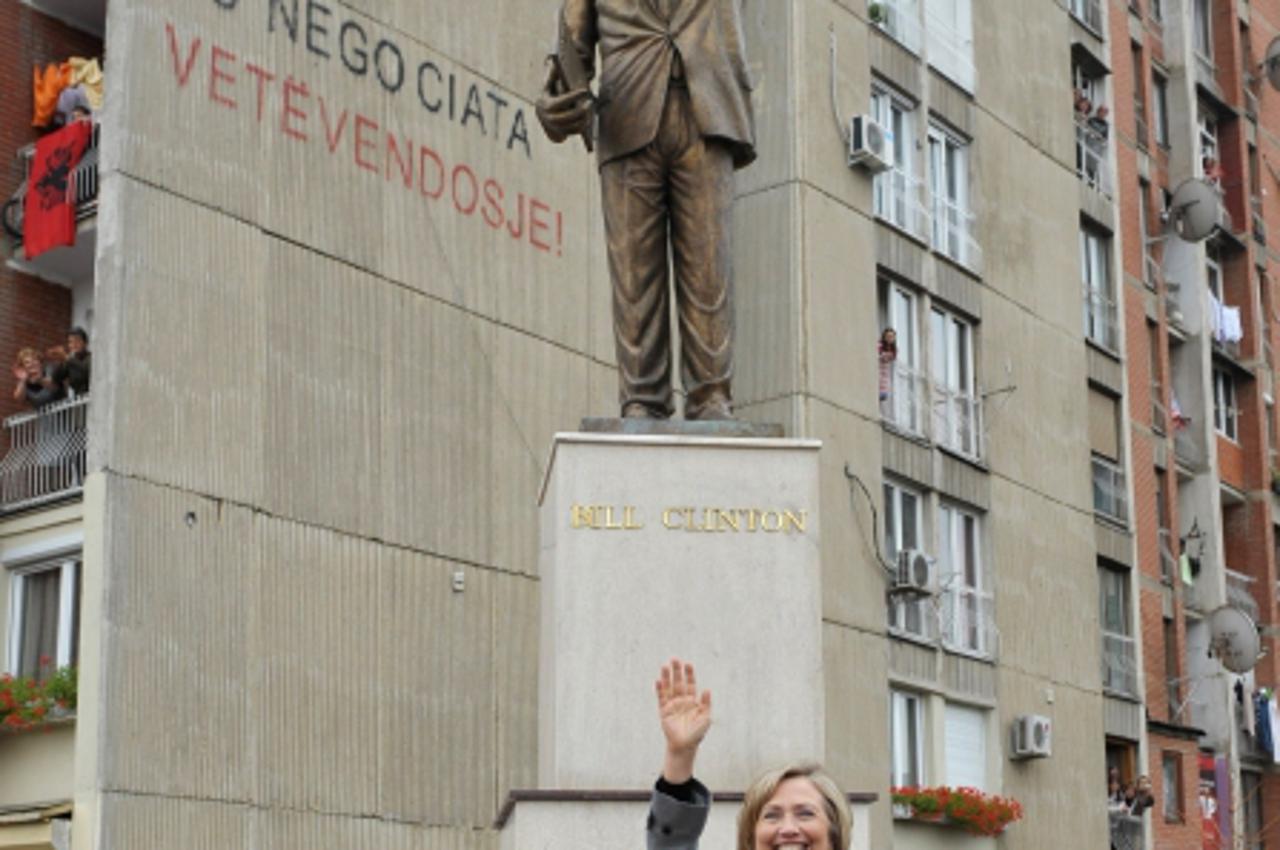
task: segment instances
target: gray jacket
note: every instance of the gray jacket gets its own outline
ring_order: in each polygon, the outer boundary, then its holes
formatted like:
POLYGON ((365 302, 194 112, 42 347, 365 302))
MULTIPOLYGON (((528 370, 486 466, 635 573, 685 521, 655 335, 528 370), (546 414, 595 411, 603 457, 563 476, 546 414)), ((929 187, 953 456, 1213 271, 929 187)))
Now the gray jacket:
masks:
POLYGON ((705 786, 693 779, 693 789, 694 802, 683 802, 655 788, 651 798, 651 805, 646 827, 647 850, 695 850, 709 814, 711 796, 705 786))

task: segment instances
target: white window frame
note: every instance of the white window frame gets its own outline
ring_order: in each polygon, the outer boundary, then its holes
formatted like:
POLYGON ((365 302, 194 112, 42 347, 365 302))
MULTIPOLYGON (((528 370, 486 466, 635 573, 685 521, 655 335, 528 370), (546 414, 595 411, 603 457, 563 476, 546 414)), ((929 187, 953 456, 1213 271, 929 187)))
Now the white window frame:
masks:
POLYGON ((890 394, 882 413, 887 420, 899 428, 914 434, 923 435, 925 430, 926 396, 923 374, 920 365, 920 296, 914 291, 896 282, 888 282, 883 327, 893 329, 896 334, 897 358, 894 362, 890 394))
POLYGON ((1205 59, 1212 61, 1213 57, 1213 32, 1210 0, 1192 0, 1192 22, 1193 48, 1196 54, 1205 59))
POLYGON ((1152 118, 1154 125, 1154 134, 1157 145, 1165 148, 1169 147, 1168 106, 1168 79, 1164 74, 1152 69, 1152 118))
POLYGON ((937 508, 935 525, 936 553, 940 587, 941 629, 943 644, 949 650, 989 658, 995 651, 993 596, 985 567, 983 521, 979 514, 950 501, 940 500, 937 508), (965 553, 965 531, 972 528, 972 552, 965 553))
POLYGON ((947 701, 944 710, 944 732, 943 755, 946 786, 954 787, 969 787, 984 791, 989 787, 988 754, 989 738, 988 729, 990 710, 979 706, 947 701))
POLYGON ((1083 324, 1085 337, 1108 351, 1119 352, 1118 308, 1114 298, 1114 289, 1111 280, 1110 255, 1111 251, 1110 238, 1102 232, 1082 224, 1080 228, 1080 257, 1083 292, 1083 324))
POLYGON ((1234 375, 1228 370, 1214 366, 1213 371, 1213 411, 1215 432, 1233 442, 1238 442, 1238 395, 1236 389, 1234 375))
POLYGON ((1123 677, 1133 679, 1118 691, 1137 697, 1139 671, 1136 665, 1136 648, 1134 626, 1132 575, 1125 570, 1100 565, 1098 569, 1099 579, 1099 610, 1100 626, 1103 638, 1103 670, 1107 669, 1106 653, 1108 638, 1114 646, 1126 647, 1123 663, 1132 669, 1119 671, 1123 677), (1121 621, 1117 624, 1109 623, 1107 615, 1108 581, 1118 590, 1117 606, 1121 621))
POLYGON ((71 664, 74 654, 73 640, 76 633, 76 594, 78 587, 78 574, 81 568, 81 554, 77 551, 15 566, 8 566, 8 626, 6 638, 5 671, 18 676, 22 654, 21 640, 25 625, 24 584, 29 576, 54 571, 59 571, 58 630, 53 661, 56 668, 71 664))
MULTIPOLYGON (((905 548, 923 549, 925 538, 924 524, 926 497, 921 491, 886 477, 883 482, 884 509, 885 513, 883 527, 885 555, 890 564, 896 564, 898 553, 905 548), (908 511, 907 506, 909 499, 914 502, 913 510, 908 511), (912 526, 911 533, 907 532, 908 525, 912 526), (912 514, 908 523, 908 513, 912 514)), ((934 639, 932 598, 906 599, 894 596, 889 598, 888 619, 891 632, 929 640, 934 639)))
POLYGON ((1217 118, 1202 104, 1197 110, 1197 127, 1199 154, 1194 163, 1194 171, 1196 176, 1202 178, 1206 176, 1204 165, 1205 159, 1212 159, 1221 167, 1217 118))
POLYGON ((890 713, 891 785, 895 787, 908 786, 919 787, 926 785, 927 777, 925 770, 927 745, 927 729, 925 721, 925 695, 917 692, 890 688, 890 713), (914 741, 914 752, 910 751, 914 741))
POLYGON ((963 89, 972 93, 976 84, 976 68, 974 62, 974 51, 972 5, 971 0, 924 0, 925 13, 926 57, 929 65, 963 89))
POLYGON ((973 225, 969 202, 969 143, 956 134, 932 122, 928 127, 929 181, 932 214, 931 245, 933 249, 966 266, 973 265, 973 225))
POLYGON ((1221 303, 1223 302, 1222 285, 1222 270, 1221 265, 1213 251, 1206 249, 1206 285, 1209 292, 1221 303))
POLYGON ((916 105, 905 97, 880 84, 874 84, 871 98, 871 114, 875 121, 890 131, 893 139, 894 164, 892 168, 876 176, 873 185, 873 210, 877 217, 918 238, 923 236, 924 225, 920 197, 920 182, 914 175, 916 105))
POLYGON ((975 324, 936 304, 930 310, 929 367, 933 400, 933 433, 935 441, 947 448, 973 458, 981 457, 981 405, 976 383, 974 349, 975 324))

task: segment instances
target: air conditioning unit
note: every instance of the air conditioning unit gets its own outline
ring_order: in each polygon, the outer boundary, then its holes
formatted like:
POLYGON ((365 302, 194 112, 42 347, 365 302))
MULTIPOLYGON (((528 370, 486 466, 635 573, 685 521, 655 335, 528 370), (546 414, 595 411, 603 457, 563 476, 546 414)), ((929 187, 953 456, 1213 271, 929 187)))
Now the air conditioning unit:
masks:
POLYGON ((899 595, 927 595, 933 592, 934 584, 934 560, 920 550, 905 549, 899 552, 893 581, 892 592, 899 595))
POLYGON ((869 115, 857 115, 851 121, 848 163, 850 167, 860 166, 872 173, 878 173, 892 168, 894 164, 893 134, 891 130, 877 123, 869 115))
POLYGON ((1019 759, 1050 757, 1052 748, 1051 729, 1051 720, 1047 717, 1036 715, 1022 715, 1015 718, 1012 729, 1012 758, 1019 759))

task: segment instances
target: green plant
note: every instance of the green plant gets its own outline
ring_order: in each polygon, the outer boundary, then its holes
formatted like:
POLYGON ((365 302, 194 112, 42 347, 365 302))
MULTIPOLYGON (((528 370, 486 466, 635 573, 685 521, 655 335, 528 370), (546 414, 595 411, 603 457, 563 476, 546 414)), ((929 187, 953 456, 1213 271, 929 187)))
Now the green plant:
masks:
POLYGON ((883 24, 887 22, 888 15, 888 11, 884 3, 880 2, 870 2, 868 9, 869 18, 872 22, 878 24, 883 24))
POLYGON ((923 788, 901 787, 891 788, 891 801, 896 806, 910 807, 913 817, 925 819, 944 819, 976 835, 987 836, 999 836, 1008 825, 1023 817, 1022 805, 1015 800, 986 793, 976 789, 963 787, 955 788, 941 786, 923 788))
POLYGON ((40 726, 62 712, 74 711, 77 699, 77 670, 72 666, 55 667, 49 658, 41 657, 38 676, 13 676, 7 673, 0 677, 0 728, 15 729, 25 729, 40 726))

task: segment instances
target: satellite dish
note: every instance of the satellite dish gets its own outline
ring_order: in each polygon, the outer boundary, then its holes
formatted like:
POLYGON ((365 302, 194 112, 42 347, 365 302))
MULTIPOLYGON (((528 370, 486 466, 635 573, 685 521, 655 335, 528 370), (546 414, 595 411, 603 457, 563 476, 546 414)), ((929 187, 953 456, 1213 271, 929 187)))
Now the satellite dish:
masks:
POLYGON ((1171 199, 1169 210, 1169 216, 1176 234, 1185 241, 1198 242, 1207 238, 1221 225, 1222 215, 1221 201, 1216 189, 1201 179, 1190 178, 1178 186, 1171 199))
POLYGON ((1242 674, 1251 671, 1259 658, 1261 646, 1257 628, 1251 617, 1239 609, 1231 606, 1222 606, 1213 611, 1209 617, 1210 637, 1210 653, 1216 656, 1225 668, 1233 673, 1242 674))
POLYGON ((1275 89, 1280 90, 1280 36, 1276 36, 1268 45, 1262 65, 1262 69, 1266 75, 1271 86, 1275 89))

